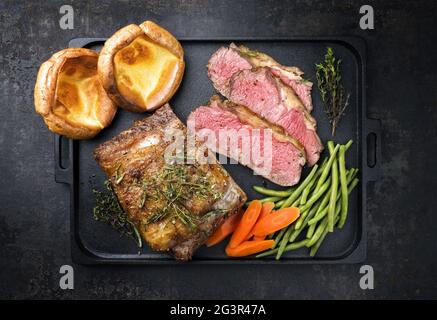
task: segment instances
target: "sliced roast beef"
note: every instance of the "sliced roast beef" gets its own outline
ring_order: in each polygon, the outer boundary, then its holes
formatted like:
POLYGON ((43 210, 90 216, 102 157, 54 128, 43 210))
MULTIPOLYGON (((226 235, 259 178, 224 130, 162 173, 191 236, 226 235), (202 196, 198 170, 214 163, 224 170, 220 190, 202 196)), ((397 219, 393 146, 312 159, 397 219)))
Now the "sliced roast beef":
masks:
POLYGON ((234 159, 273 182, 283 186, 290 186, 296 184, 300 179, 302 167, 305 163, 305 158, 303 148, 297 141, 283 133, 280 129, 269 124, 259 118, 244 107, 236 105, 228 101, 223 102, 217 98, 213 98, 209 105, 197 107, 190 115, 188 121, 188 128, 195 131, 198 138, 203 139, 209 148, 219 153, 234 159), (234 138, 238 139, 236 145, 232 146, 228 139, 232 140, 234 138), (270 130, 270 138, 267 142, 267 136, 265 130, 270 130))
POLYGON ((255 69, 241 71, 233 76, 229 84, 229 93, 228 98, 233 102, 246 106, 252 111, 264 119, 283 128, 285 132, 300 142, 305 148, 308 165, 313 166, 318 160, 323 147, 319 138, 316 132, 316 120, 310 115, 292 90, 271 74, 267 68, 257 68, 255 69))
POLYGON ((323 147, 316 131, 316 121, 309 113, 307 108, 297 94, 299 91, 303 97, 306 91, 305 87, 298 87, 293 91, 293 87, 285 84, 286 80, 293 81, 303 73, 297 67, 283 67, 270 57, 264 54, 231 44, 231 48, 221 48, 212 56, 208 65, 208 73, 216 89, 231 101, 245 106, 258 115, 270 122, 280 126, 290 135, 299 141, 305 148, 308 165, 313 166, 318 160, 323 147))
POLYGON ((264 53, 250 49, 244 46, 238 46, 232 43, 229 48, 222 47, 213 54, 208 64, 208 72, 209 76, 213 82, 216 89, 225 96, 227 96, 228 84, 231 77, 237 72, 255 67, 268 67, 274 75, 278 77, 287 85, 291 87, 308 111, 312 111, 312 102, 311 95, 312 83, 302 78, 303 73, 299 68, 286 66, 280 64, 271 57, 264 53))
POLYGON ((224 96, 228 96, 229 92, 229 82, 232 76, 242 70, 250 69, 254 66, 246 59, 241 56, 237 51, 230 48, 222 47, 212 55, 207 66, 208 70, 208 76, 212 81, 215 88, 224 96))

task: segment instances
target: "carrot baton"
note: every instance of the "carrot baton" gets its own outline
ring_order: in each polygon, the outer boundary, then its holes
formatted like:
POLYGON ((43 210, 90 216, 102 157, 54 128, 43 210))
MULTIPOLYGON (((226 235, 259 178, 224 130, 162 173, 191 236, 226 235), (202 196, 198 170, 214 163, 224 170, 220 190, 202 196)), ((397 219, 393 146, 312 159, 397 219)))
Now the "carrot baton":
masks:
POLYGON ((287 207, 289 208, 284 208, 276 211, 270 214, 259 221, 254 227, 253 232, 255 236, 265 236, 286 227, 295 221, 299 217, 300 213, 299 208, 293 207, 287 207))
POLYGON ((247 209, 243 215, 242 218, 234 232, 229 243, 228 247, 233 248, 237 246, 241 243, 247 238, 253 227, 257 221, 262 209, 262 203, 258 200, 254 200, 250 202, 250 203, 247 209))
MULTIPOLYGON (((257 222, 261 220, 263 218, 271 213, 275 206, 275 203, 271 202, 265 202, 267 203, 263 203, 262 209, 258 219, 257 222)), ((264 240, 266 236, 257 236, 259 237, 254 237, 253 241, 254 240, 257 241, 264 240)), ((248 240, 254 236, 253 231, 254 230, 252 230, 246 240, 248 240)))
POLYGON ((266 236, 266 235, 262 236, 253 236, 253 241, 260 241, 265 240, 266 236))
POLYGON ((261 219, 270 214, 274 208, 275 207, 275 203, 271 202, 266 202, 264 203, 263 203, 261 212, 259 218, 260 219, 261 219))
POLYGON ((226 249, 226 254, 231 257, 241 257, 250 255, 258 253, 272 248, 274 241, 272 240, 264 240, 260 241, 246 241, 233 248, 232 248, 228 246, 226 249))
POLYGON ((242 215, 244 211, 237 212, 239 213, 234 214, 226 219, 222 225, 208 238, 206 245, 210 247, 217 244, 223 240, 232 233, 234 232, 234 231, 237 227, 242 217, 242 215))

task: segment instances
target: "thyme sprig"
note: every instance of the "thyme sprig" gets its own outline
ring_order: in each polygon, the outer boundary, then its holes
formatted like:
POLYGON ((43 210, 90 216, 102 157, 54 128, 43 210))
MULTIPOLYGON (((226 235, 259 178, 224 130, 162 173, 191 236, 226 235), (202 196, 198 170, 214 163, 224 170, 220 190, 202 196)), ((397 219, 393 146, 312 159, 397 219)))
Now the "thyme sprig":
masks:
POLYGON ((134 224, 129 220, 127 215, 122 208, 114 192, 110 182, 106 179, 105 184, 107 191, 104 192, 97 190, 94 186, 92 190, 95 196, 96 204, 93 210, 94 219, 109 224, 113 228, 122 234, 131 237, 137 244, 138 248, 142 248, 142 242, 140 234, 134 224))
POLYGON ((330 121, 332 127, 331 131, 333 137, 337 127, 343 114, 349 103, 350 94, 346 92, 341 82, 341 72, 340 68, 342 60, 335 58, 332 48, 328 47, 327 52, 325 56, 324 63, 315 64, 316 70, 316 75, 318 88, 320 92, 324 107, 324 109, 330 121))

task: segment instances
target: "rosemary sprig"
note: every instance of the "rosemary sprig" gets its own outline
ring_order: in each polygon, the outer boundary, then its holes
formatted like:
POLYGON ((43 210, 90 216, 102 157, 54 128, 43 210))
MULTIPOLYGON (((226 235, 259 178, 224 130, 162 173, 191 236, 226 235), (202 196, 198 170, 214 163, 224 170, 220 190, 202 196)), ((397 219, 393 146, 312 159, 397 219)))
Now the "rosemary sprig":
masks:
POLYGON ((139 208, 141 209, 143 208, 147 197, 147 194, 144 190, 142 194, 143 195, 141 195, 139 208))
POLYGON ((194 164, 185 164, 172 163, 165 166, 158 176, 149 180, 147 184, 143 184, 143 195, 140 200, 139 207, 143 208, 148 197, 158 200, 164 204, 163 208, 157 210, 146 220, 146 224, 158 222, 172 216, 178 219, 185 225, 191 228, 197 228, 198 217, 192 215, 185 207, 185 203, 194 197, 216 200, 223 196, 218 192, 214 190, 216 186, 210 182, 209 178, 194 164))
POLYGON ((123 179, 125 175, 125 173, 120 174, 119 170, 120 170, 121 165, 120 163, 116 169, 115 180, 115 184, 117 184, 118 185, 123 179))
POLYGON ((334 137, 337 126, 349 103, 350 94, 346 92, 341 82, 341 74, 340 67, 342 60, 335 58, 332 48, 328 47, 327 52, 325 56, 324 63, 315 64, 316 70, 316 75, 318 88, 320 92, 324 107, 324 109, 330 121, 332 128, 331 132, 334 137))
POLYGON ((184 206, 173 204, 173 209, 176 214, 176 215, 181 222, 186 225, 190 227, 191 229, 195 229, 197 226, 196 221, 197 223, 197 218, 192 215, 191 214, 184 206))
POLYGON ((211 217, 215 217, 226 214, 229 210, 227 209, 216 209, 211 211, 210 211, 205 214, 204 214, 202 218, 205 219, 205 220, 210 218, 211 217))

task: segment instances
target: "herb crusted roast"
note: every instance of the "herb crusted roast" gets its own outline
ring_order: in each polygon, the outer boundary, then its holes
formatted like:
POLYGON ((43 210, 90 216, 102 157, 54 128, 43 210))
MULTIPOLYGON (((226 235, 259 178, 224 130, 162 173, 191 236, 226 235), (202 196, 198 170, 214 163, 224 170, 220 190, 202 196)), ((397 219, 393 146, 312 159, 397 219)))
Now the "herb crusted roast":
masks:
POLYGON ((262 118, 283 128, 287 134, 299 141, 305 147, 308 165, 312 166, 317 162, 323 149, 321 142, 316 132, 316 120, 308 113, 312 110, 311 91, 312 84, 302 78, 302 72, 296 67, 288 67, 281 65, 266 54, 251 50, 243 46, 238 46, 231 44, 229 48, 221 48, 213 54, 208 64, 208 74, 215 88, 232 102, 243 105, 262 118))
MULTIPOLYGON (((165 157, 172 140, 166 135, 175 131, 186 135, 186 128, 167 104, 150 116, 134 123, 133 127, 97 147, 93 156, 105 173, 122 207, 143 238, 156 251, 170 252, 179 260, 189 260, 196 249, 204 243, 226 217, 239 211, 246 200, 246 195, 217 161, 212 153, 208 163, 197 161, 197 156, 189 162, 185 160, 190 156, 184 151, 182 155, 184 161, 175 161, 179 158, 165 157)), ((200 144, 196 141, 196 151, 200 144)))

